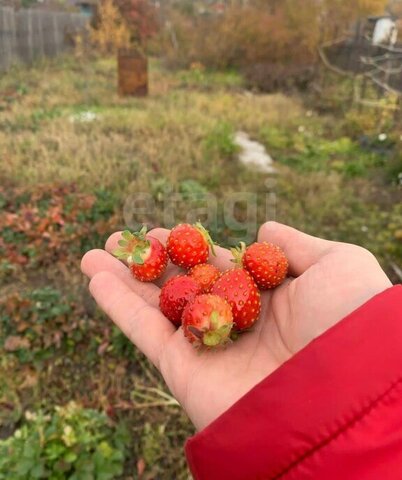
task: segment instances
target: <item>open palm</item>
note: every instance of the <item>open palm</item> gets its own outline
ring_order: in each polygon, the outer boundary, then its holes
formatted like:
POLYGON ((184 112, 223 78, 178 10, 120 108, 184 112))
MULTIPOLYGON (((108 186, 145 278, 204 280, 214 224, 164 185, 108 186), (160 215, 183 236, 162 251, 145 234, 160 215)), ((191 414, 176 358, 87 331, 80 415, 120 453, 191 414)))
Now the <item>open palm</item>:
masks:
MULTIPOLYGON (((106 243, 106 250, 92 250, 85 255, 82 261, 82 271, 91 278, 90 291, 99 305, 132 341, 160 370, 170 390, 184 408, 197 429, 204 428, 262 380, 314 339, 376 294, 392 285, 376 260, 368 251, 356 246, 328 241, 309 236, 294 229, 274 222, 268 222, 261 227, 258 241, 269 241, 282 247, 289 259, 291 277, 281 286, 273 291, 262 293, 262 309, 260 318, 253 330, 241 336, 239 340, 223 349, 198 353, 186 340, 181 329, 177 330, 162 314, 158 308, 160 289, 158 285, 141 283, 133 278, 127 267, 108 253, 114 250, 120 237, 120 232, 113 234, 106 243)), ((210 260, 222 271, 233 266, 230 251, 218 247, 217 257, 210 260)), ((150 234, 165 242, 170 231, 156 228, 150 234)), ((178 268, 170 266, 160 285, 169 277, 178 273, 178 268)))

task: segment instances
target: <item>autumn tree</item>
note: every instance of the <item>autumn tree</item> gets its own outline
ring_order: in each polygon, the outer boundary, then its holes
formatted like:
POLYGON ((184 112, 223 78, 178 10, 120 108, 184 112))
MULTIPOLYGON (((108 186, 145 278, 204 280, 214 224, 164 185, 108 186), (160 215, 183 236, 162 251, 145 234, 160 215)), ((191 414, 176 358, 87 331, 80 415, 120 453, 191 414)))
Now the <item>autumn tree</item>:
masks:
POLYGON ((193 62, 200 62, 209 68, 240 68, 252 83, 266 90, 275 90, 278 85, 289 84, 295 85, 299 88, 306 88, 314 77, 319 59, 318 48, 325 40, 331 40, 348 32, 357 20, 372 14, 384 13, 386 0, 232 0, 227 2, 225 10, 219 14, 210 13, 206 15, 185 15, 182 11, 172 9, 169 19, 173 25, 175 41, 171 41, 171 36, 166 35, 168 58, 172 65, 189 65, 193 62))
POLYGON ((388 8, 391 14, 400 19, 402 19, 402 0, 390 0, 389 3, 388 8))
POLYGON ((115 4, 113 0, 102 0, 99 5, 93 23, 90 27, 90 40, 97 49, 103 53, 112 53, 119 49, 128 47, 130 43, 130 32, 127 24, 115 4))
POLYGON ((324 40, 332 40, 343 35, 350 27, 352 23, 369 15, 384 14, 389 0, 356 0, 352 1, 348 0, 323 0, 321 10, 322 35, 324 40))
POLYGON ((369 15, 383 14, 386 10, 387 4, 398 4, 402 0, 291 0, 250 0, 249 4, 254 6, 264 11, 276 15, 282 12, 287 22, 291 22, 294 26, 296 30, 302 33, 301 39, 309 45, 313 41, 319 37, 321 41, 326 40, 331 40, 344 34, 354 22, 369 15))
POLYGON ((115 0, 115 3, 128 26, 130 33, 131 42, 132 44, 144 46, 148 40, 156 34, 159 28, 157 10, 153 3, 152 5, 149 0, 115 0))

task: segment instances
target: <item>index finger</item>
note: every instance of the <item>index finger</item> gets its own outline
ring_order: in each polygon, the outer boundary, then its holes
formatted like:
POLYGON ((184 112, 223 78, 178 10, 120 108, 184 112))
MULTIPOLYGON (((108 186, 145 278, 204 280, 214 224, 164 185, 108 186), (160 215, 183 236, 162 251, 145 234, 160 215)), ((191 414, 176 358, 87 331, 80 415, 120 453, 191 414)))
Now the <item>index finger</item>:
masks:
POLYGON ((89 286, 91 293, 100 307, 135 345, 149 358, 154 365, 158 368, 161 354, 166 343, 175 332, 176 330, 169 320, 156 308, 152 306, 137 294, 117 276, 110 272, 103 271, 94 275, 91 280, 89 286))

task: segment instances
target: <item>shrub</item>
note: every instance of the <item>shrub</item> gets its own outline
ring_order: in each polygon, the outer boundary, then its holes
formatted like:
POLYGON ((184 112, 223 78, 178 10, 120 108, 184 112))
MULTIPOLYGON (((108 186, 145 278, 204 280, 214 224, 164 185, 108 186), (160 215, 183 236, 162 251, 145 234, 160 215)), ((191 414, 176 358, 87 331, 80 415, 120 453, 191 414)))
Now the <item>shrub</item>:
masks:
POLYGON ((385 0, 358 0, 354 2, 325 0, 321 2, 314 0, 251 0, 240 5, 233 2, 219 15, 211 9, 202 15, 193 10, 185 11, 176 9, 171 15, 165 35, 165 40, 168 51, 168 63, 174 66, 188 66, 194 62, 200 62, 208 68, 240 68, 246 73, 248 84, 266 91, 291 87, 306 88, 313 78, 316 71, 313 67, 318 63, 317 47, 323 40, 344 34, 355 19, 380 10, 384 6, 385 0))
POLYGON ((93 45, 102 53, 109 53, 114 52, 120 48, 128 47, 130 42, 130 32, 126 22, 115 5, 113 0, 102 0, 99 5, 95 19, 92 26, 90 28, 90 39, 93 45))
POLYGON ((254 88, 264 92, 274 92, 280 90, 307 90, 309 86, 314 79, 315 71, 312 64, 300 65, 296 64, 287 65, 280 63, 273 63, 267 62, 247 66, 242 69, 245 79, 246 86, 250 88, 254 88))
POLYGON ((368 15, 383 14, 388 4, 388 0, 355 0, 350 2, 343 0, 323 0, 322 2, 321 21, 323 38, 332 40, 343 35, 353 20, 364 17, 368 15))
MULTIPOLYGON (((188 66, 193 62, 200 62, 208 67, 216 68, 243 67, 266 62, 272 63, 285 62, 289 64, 297 62, 310 63, 315 56, 316 40, 312 37, 316 34, 313 29, 307 29, 300 20, 294 21, 286 8, 281 7, 273 11, 265 6, 258 6, 251 4, 243 7, 235 6, 228 8, 222 16, 187 17, 177 14, 173 15, 173 19, 179 50, 171 52, 170 59, 188 66)), ((314 7, 313 0, 307 0, 303 5, 302 12, 314 7)))
POLYGON ((156 7, 147 0, 114 0, 129 29, 131 43, 144 46, 148 40, 156 34, 159 28, 156 7))
POLYGON ((89 409, 85 409, 72 402, 64 407, 57 407, 50 416, 41 411, 34 413, 26 412, 24 424, 12 436, 5 440, 0 440, 0 480, 25 480, 50 478, 54 480, 105 480, 114 479, 122 474, 124 461, 124 444, 126 440, 126 434, 122 428, 111 426, 105 414, 89 409))

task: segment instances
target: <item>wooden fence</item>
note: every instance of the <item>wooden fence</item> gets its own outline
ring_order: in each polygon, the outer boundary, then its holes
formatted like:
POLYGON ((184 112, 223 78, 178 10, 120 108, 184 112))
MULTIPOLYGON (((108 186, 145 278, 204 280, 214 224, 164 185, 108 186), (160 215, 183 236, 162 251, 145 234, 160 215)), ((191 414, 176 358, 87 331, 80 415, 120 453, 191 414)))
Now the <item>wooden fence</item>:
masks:
POLYGON ((71 44, 69 40, 73 34, 83 29, 88 21, 88 16, 74 13, 24 9, 16 11, 9 7, 0 7, 0 71, 5 71, 15 63, 21 62, 29 64, 37 58, 45 56, 52 57, 66 50, 71 44))

